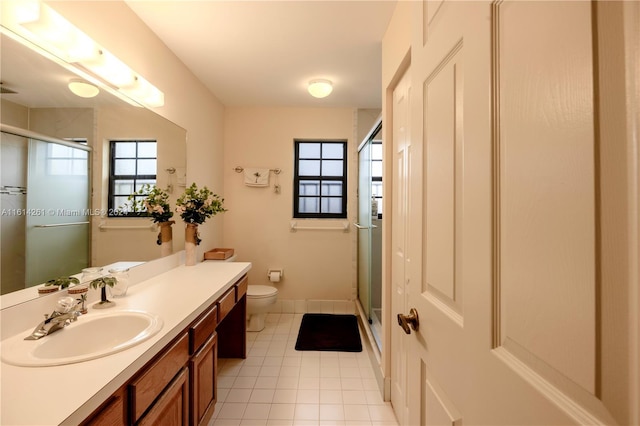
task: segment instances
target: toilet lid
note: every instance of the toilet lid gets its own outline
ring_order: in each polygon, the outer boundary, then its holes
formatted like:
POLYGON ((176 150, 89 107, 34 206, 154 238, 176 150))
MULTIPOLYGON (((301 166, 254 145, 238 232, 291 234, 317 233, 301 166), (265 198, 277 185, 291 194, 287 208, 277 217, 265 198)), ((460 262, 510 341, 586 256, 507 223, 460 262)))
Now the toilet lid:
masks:
POLYGON ((247 291, 247 296, 253 298, 261 298, 270 297, 278 294, 278 290, 274 287, 263 285, 249 285, 247 291))

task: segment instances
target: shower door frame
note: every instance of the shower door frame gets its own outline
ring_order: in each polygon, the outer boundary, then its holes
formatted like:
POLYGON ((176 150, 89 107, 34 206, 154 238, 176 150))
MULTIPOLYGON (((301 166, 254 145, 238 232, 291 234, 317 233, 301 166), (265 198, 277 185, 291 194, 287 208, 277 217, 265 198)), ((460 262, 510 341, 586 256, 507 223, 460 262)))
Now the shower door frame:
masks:
POLYGON ((376 333, 372 326, 373 318, 371 299, 372 265, 372 230, 375 226, 372 220, 372 169, 371 164, 372 160, 371 149, 375 135, 381 132, 382 124, 382 118, 378 117, 370 130, 357 149, 358 155, 358 211, 357 222, 353 222, 357 230, 357 257, 358 261, 357 296, 362 312, 369 326, 380 351, 382 337, 381 332, 376 333), (367 167, 362 167, 364 163, 367 167), (364 170, 366 174, 362 175, 364 170))

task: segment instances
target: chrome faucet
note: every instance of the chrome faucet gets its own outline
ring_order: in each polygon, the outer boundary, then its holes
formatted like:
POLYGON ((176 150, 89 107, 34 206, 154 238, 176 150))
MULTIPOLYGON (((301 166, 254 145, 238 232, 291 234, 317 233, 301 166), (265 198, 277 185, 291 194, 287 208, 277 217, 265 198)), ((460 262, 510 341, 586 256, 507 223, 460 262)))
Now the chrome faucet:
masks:
POLYGON ((53 333, 54 332, 63 328, 72 322, 76 321, 81 312, 78 308, 82 304, 82 300, 76 300, 71 297, 64 297, 58 300, 58 305, 50 315, 45 315, 45 320, 40 323, 33 331, 31 335, 27 336, 24 340, 36 340, 53 333))

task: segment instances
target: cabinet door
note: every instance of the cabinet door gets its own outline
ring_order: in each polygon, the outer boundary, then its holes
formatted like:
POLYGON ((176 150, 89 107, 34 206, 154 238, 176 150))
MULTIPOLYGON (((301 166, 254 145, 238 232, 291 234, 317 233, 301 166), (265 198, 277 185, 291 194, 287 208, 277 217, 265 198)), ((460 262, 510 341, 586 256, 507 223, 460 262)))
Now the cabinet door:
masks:
POLYGON ((138 423, 138 425, 149 425, 180 426, 187 425, 189 417, 189 388, 188 371, 185 366, 174 379, 144 417, 138 423))
POLYGON ((92 426, 96 425, 105 426, 123 426, 127 424, 126 419, 126 388, 123 387, 117 391, 107 400, 105 404, 101 407, 87 420, 82 423, 82 426, 92 426))
POLYGON ((190 361, 191 413, 191 425, 206 424, 213 414, 217 397, 216 381, 217 359, 217 335, 215 332, 201 349, 194 355, 190 361))

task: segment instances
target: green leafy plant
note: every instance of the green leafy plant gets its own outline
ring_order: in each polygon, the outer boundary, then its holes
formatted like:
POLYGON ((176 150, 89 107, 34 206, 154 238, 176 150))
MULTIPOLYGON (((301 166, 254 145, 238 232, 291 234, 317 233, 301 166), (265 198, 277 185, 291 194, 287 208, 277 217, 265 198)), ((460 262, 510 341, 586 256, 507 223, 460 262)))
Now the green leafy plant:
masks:
POLYGON ((106 294, 106 287, 112 287, 117 284, 117 280, 115 277, 107 276, 96 278, 90 282, 90 287, 94 289, 101 288, 101 299, 100 304, 108 303, 113 303, 108 301, 106 294))
POLYGON ((107 286, 112 287, 116 285, 118 280, 114 277, 106 276, 103 277, 97 278, 91 281, 90 283, 90 287, 94 289, 101 288, 103 288, 107 286))
POLYGON ((182 196, 176 202, 177 206, 175 210, 182 218, 187 223, 198 224, 202 224, 210 217, 223 212, 227 211, 223 206, 224 199, 213 193, 205 186, 200 190, 194 182, 192 185, 186 189, 182 196))
POLYGON ((128 197, 128 201, 123 210, 130 213, 139 213, 140 216, 149 216, 153 218, 154 223, 160 223, 169 221, 173 215, 169 202, 169 195, 167 191, 161 189, 154 185, 144 184, 141 189, 128 197), (139 196, 147 196, 143 199, 139 196))
POLYGON ((62 289, 68 288, 71 284, 75 284, 73 285, 79 284, 79 280, 78 279, 74 277, 63 276, 53 279, 49 280, 43 285, 48 286, 56 286, 62 289))

